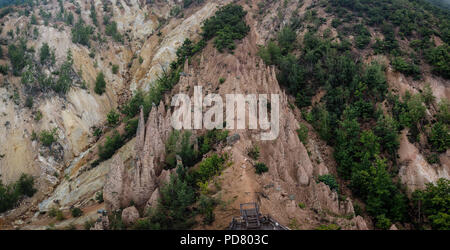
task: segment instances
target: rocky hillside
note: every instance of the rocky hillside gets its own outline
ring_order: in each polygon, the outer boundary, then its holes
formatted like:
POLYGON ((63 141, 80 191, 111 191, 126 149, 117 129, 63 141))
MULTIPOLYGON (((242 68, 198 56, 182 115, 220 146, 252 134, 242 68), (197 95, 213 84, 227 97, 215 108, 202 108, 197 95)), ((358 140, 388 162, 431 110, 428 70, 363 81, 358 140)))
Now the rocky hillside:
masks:
POLYGON ((3 98, 0 110, 0 178, 0 229, 225 229, 234 217, 239 216, 239 204, 258 201, 262 211, 291 229, 448 229, 449 225, 450 133, 450 84, 449 13, 424 1, 318 1, 314 0, 266 1, 228 1, 186 0, 182 1, 102 0, 37 0, 0 8, 0 93, 3 98), (172 97, 179 93, 194 94, 195 86, 201 86, 204 94, 278 94, 280 98, 279 134, 275 140, 261 141, 258 136, 265 130, 217 129, 173 130, 170 120, 175 108, 171 106, 172 97))

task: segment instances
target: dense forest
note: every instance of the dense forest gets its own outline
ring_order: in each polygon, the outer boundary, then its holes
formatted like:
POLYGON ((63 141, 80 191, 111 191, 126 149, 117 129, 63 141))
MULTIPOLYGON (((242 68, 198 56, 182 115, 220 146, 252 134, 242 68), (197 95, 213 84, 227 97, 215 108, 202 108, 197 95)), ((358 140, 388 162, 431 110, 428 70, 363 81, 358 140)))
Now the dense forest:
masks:
MULTIPOLYGON (((376 227, 386 229, 394 222, 411 222, 423 227, 422 218, 416 219, 417 203, 413 204, 407 198, 402 187, 395 177, 398 171, 397 160, 397 152, 399 145, 399 133, 404 127, 409 129, 409 141, 419 141, 420 134, 427 136, 432 148, 428 156, 429 163, 435 163, 438 152, 445 152, 450 146, 450 139, 448 117, 449 103, 444 100, 440 101, 437 115, 432 120, 425 116, 425 109, 435 101, 428 86, 419 94, 407 94, 401 97, 388 91, 388 86, 385 74, 386 66, 376 62, 365 64, 358 50, 372 50, 374 54, 384 54, 390 59, 393 69, 417 80, 422 78, 422 65, 427 64, 432 65, 432 73, 447 79, 450 77, 449 18, 448 12, 429 5, 421 1, 386 1, 382 0, 370 1, 331 1, 327 3, 321 2, 326 11, 336 16, 331 25, 338 31, 339 42, 330 37, 330 29, 320 34, 317 30, 325 20, 318 17, 316 10, 312 9, 303 17, 294 16, 290 24, 282 29, 274 40, 260 50, 260 55, 267 64, 276 65, 279 70, 278 80, 296 99, 297 106, 301 108, 305 120, 312 124, 321 137, 335 149, 334 156, 337 163, 340 178, 347 181, 353 193, 365 202, 365 211, 374 218, 376 227), (302 29, 303 25, 308 26, 302 45, 296 42, 296 31, 302 29), (327 92, 320 102, 311 106, 311 98, 321 89, 327 92), (370 27, 380 30, 384 36, 383 40, 371 38, 370 27), (406 50, 399 45, 399 39, 408 41, 412 50, 406 50), (445 42, 441 45, 436 47, 431 36, 438 36, 445 42), (388 103, 389 113, 383 112, 380 105, 385 99, 388 103), (350 35, 354 36, 353 43, 346 38, 350 35)), ((434 204, 434 210, 429 210, 428 220, 434 229, 448 229, 450 225, 448 206, 444 205, 450 198, 448 193, 433 190, 448 189, 448 182, 442 181, 434 189, 431 183, 427 192, 435 192, 429 196, 437 195, 443 202, 434 204)), ((427 196, 421 193, 417 197, 427 196)))

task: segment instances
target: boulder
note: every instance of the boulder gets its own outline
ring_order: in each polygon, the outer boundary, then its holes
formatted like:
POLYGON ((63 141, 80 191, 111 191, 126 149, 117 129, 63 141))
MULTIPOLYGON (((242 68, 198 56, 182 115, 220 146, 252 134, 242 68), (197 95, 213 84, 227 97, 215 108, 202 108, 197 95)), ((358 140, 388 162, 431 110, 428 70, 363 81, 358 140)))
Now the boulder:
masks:
POLYGON ((232 145, 240 139, 240 135, 236 133, 237 134, 234 134, 230 136, 229 136, 226 138, 227 144, 228 145, 232 146, 230 145, 232 145))
POLYGON ((139 213, 135 206, 133 206, 125 208, 122 212, 122 219, 123 223, 127 226, 133 225, 139 217, 139 213))

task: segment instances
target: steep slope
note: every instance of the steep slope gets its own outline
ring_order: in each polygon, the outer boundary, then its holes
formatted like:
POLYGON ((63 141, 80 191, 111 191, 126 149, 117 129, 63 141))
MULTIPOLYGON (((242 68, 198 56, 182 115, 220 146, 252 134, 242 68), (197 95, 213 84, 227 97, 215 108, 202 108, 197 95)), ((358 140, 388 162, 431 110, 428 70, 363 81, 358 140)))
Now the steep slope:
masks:
MULTIPOLYGON (((409 199, 414 191, 425 189, 427 183, 450 177, 448 130, 435 126, 447 122, 441 118, 450 96, 448 69, 448 20, 438 25, 435 20, 440 13, 426 6, 419 9, 430 16, 423 31, 409 33, 411 28, 396 23, 395 15, 386 17, 387 22, 379 24, 367 8, 330 1, 234 1, 247 12, 244 19, 250 30, 243 39, 233 39, 236 47, 219 52, 216 39, 205 39, 203 22, 215 14, 218 8, 233 1, 198 1, 184 9, 174 1, 99 1, 64 3, 63 8, 80 15, 86 23, 93 26, 97 37, 85 45, 73 42, 70 26, 55 18, 46 26, 45 11, 57 17, 60 7, 56 1, 40 6, 44 13, 36 8, 26 17, 14 12, 3 17, 2 48, 6 50, 6 44, 20 43, 8 32, 17 28, 27 30, 33 14, 38 16, 37 37, 24 32, 23 36, 33 38, 27 41, 26 48, 42 48, 45 42, 54 50, 55 64, 42 66, 49 74, 65 64, 69 48, 73 56, 73 84, 64 96, 51 90, 33 95, 20 77, 9 72, 0 76, 3 100, 0 133, 11 136, 0 138, 0 171, 3 182, 12 183, 23 173, 34 174, 39 192, 2 217, 0 227, 32 229, 77 227, 92 228, 97 209, 106 209, 110 215, 95 225, 95 229, 110 228, 154 228, 169 188, 186 175, 195 176, 216 154, 226 161, 217 173, 199 183, 190 183, 188 177, 183 183, 194 188, 195 198, 188 202, 188 215, 197 223, 166 224, 167 228, 224 229, 239 212, 239 204, 257 201, 263 212, 292 229, 347 229, 390 228, 393 223, 404 228, 413 228, 418 222, 414 220, 416 204, 409 199), (173 134, 169 120, 174 109, 169 106, 173 95, 183 93, 193 96, 195 86, 203 86, 203 94, 278 94, 280 98, 279 136, 273 141, 258 140, 261 130, 228 130, 228 137, 217 140, 192 163, 171 154, 169 144, 173 134), (49 130, 58 127, 55 141, 48 147, 32 138, 32 132, 49 130), (97 94, 98 75, 102 72, 107 83, 104 94, 97 94), (391 204, 382 196, 373 191, 378 183, 396 204, 391 204), (268 166, 268 173, 257 174, 254 169, 258 162, 268 166), (120 135, 118 143, 103 157, 117 131, 120 135), (83 209, 82 217, 74 218, 69 213, 74 207, 83 209), (118 121, 111 122, 110 110, 121 110, 118 121), (253 160, 248 149, 259 147, 259 158, 253 160), (432 135, 438 128, 445 142, 436 142, 432 135), (64 221, 49 216, 54 211, 63 211, 64 221), (34 96, 32 108, 25 108, 26 97, 34 96), (110 31, 114 20, 118 33, 103 35, 110 31), (180 164, 187 166, 188 175, 178 169, 180 164), (168 164, 175 159, 177 168, 168 164), (39 111, 44 117, 34 119, 39 111), (92 13, 100 20, 96 25, 92 13), (406 60, 408 54, 417 60, 406 60), (193 49, 185 40, 193 41, 193 49), (428 41, 418 45, 417 39, 428 41), (391 117, 396 125, 389 126, 391 117)), ((207 130, 194 130, 188 145, 199 152, 208 135, 207 130)), ((372 8, 379 9, 383 1, 374 1, 372 8)), ((33 52, 35 64, 39 64, 38 50, 33 52)), ((4 56, 0 64, 13 65, 4 56)), ((420 6, 407 4, 405 10, 420 6)))

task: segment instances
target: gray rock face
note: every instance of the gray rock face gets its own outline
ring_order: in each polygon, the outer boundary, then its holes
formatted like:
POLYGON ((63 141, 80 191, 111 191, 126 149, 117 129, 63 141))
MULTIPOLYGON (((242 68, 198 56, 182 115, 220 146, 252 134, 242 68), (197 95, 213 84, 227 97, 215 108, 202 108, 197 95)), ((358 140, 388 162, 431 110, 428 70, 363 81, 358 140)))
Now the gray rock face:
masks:
POLYGON ((121 217, 124 224, 127 226, 133 225, 139 217, 139 213, 136 207, 132 206, 127 208, 122 211, 122 217, 121 217))

